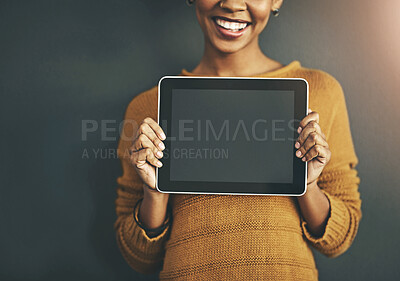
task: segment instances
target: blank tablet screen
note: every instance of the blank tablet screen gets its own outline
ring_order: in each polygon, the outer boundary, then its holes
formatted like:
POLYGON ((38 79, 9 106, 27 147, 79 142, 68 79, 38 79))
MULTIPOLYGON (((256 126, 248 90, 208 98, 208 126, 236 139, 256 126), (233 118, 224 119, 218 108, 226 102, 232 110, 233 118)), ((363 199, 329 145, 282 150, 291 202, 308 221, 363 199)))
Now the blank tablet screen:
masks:
POLYGON ((160 168, 156 167, 156 187, 158 191, 170 193, 211 194, 282 195, 299 196, 305 193, 307 178, 307 163, 296 157, 294 143, 298 136, 297 129, 300 121, 307 114, 308 102, 308 82, 301 78, 227 77, 207 77, 165 76, 160 79, 158 87, 158 123, 166 134, 164 154, 161 160, 163 164, 160 168))
POLYGON ((170 181, 225 182, 271 183, 293 183, 294 124, 295 114, 295 96, 294 91, 286 90, 244 90, 222 89, 172 89, 172 100, 171 105, 172 111, 170 128, 171 144, 169 153, 170 161, 170 181))

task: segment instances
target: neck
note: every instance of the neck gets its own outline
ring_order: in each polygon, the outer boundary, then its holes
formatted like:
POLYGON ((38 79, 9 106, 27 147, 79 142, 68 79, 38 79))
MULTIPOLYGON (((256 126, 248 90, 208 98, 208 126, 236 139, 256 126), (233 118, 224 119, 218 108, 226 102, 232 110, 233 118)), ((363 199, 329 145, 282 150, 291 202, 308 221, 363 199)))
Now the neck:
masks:
POLYGON ((283 66, 282 64, 267 57, 262 51, 259 46, 257 37, 252 43, 236 52, 232 53, 225 53, 213 47, 210 42, 206 41, 204 54, 200 62, 196 68, 191 71, 192 73, 201 75, 222 76, 250 76, 268 72, 279 68, 283 66))

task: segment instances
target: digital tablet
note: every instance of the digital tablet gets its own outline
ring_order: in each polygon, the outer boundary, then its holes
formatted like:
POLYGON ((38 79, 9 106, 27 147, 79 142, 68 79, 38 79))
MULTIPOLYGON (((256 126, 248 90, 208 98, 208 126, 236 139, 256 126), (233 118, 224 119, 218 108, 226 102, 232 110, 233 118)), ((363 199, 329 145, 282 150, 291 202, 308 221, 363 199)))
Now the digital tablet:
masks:
POLYGON ((307 163, 295 156, 295 142, 298 136, 297 129, 301 120, 308 114, 308 82, 303 78, 221 77, 190 76, 164 76, 158 82, 158 123, 166 134, 165 147, 162 167, 156 167, 156 189, 164 193, 259 195, 277 195, 298 196, 305 193, 307 185, 307 163))

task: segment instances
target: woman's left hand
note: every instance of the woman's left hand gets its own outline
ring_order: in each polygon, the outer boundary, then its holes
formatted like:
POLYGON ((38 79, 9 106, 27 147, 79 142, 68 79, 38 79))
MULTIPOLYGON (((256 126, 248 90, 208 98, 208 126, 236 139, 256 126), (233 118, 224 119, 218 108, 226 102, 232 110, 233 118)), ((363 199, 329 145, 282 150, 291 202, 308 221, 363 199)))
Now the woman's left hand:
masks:
POLYGON ((299 135, 295 143, 296 153, 295 151, 296 156, 302 159, 302 161, 308 161, 307 185, 313 183, 317 180, 323 169, 329 161, 331 157, 331 152, 327 143, 325 135, 322 131, 318 123, 319 121, 319 114, 316 112, 314 112, 309 109, 309 114, 303 118, 299 125, 298 131, 299 135))

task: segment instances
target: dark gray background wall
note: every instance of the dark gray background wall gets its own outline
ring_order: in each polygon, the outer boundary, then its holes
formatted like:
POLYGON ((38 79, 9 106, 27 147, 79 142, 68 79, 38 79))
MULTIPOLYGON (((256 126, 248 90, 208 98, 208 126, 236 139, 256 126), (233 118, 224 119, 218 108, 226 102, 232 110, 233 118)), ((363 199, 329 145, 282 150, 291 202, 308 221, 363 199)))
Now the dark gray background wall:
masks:
MULTIPOLYGON (((0 109, 1 125, 0 268, 0 280, 140 280, 157 280, 157 274, 150 277, 137 274, 124 262, 117 248, 112 227, 115 219, 114 207, 116 179, 121 173, 119 160, 105 153, 116 149, 118 137, 117 129, 129 101, 137 94, 155 85, 161 76, 178 74, 183 67, 192 71, 202 56, 203 38, 192 7, 187 7, 183 0, 155 1, 119 0, 99 1, 67 0, 30 1, 0 1, 0 109), (113 131, 107 132, 108 140, 102 140, 100 128, 82 140, 82 120, 93 120, 101 126, 102 120, 113 131), (89 155, 83 157, 86 148, 89 155)), ((325 70, 337 78, 342 85, 345 93, 356 151, 360 161, 358 168, 361 179, 360 189, 363 201, 363 217, 357 238, 348 252, 336 259, 329 259, 315 253, 322 280, 399 280, 400 238, 399 216, 400 212, 399 162, 400 42, 399 1, 344 0, 328 1, 292 1, 286 0, 278 18, 272 18, 259 40, 266 54, 286 64, 297 58, 304 66, 325 70)))

